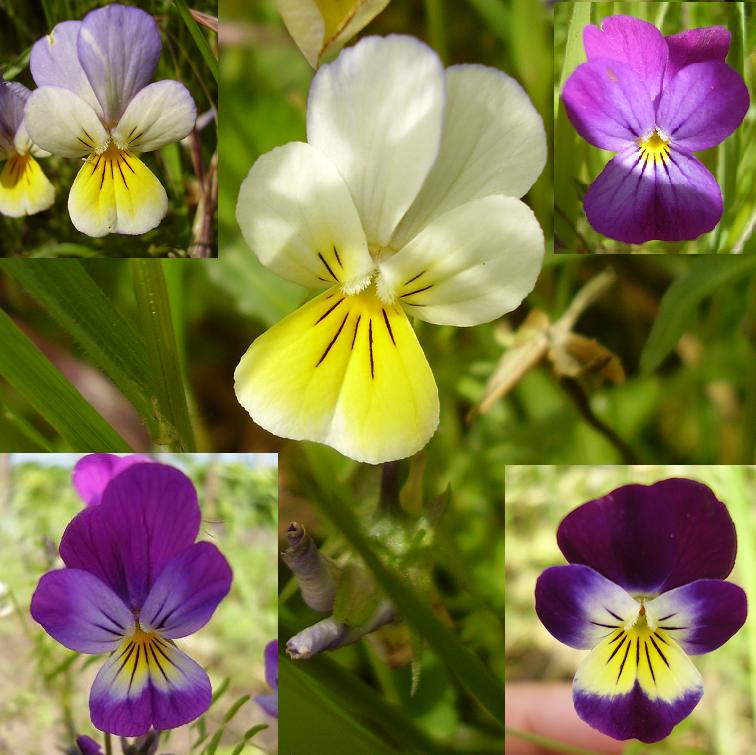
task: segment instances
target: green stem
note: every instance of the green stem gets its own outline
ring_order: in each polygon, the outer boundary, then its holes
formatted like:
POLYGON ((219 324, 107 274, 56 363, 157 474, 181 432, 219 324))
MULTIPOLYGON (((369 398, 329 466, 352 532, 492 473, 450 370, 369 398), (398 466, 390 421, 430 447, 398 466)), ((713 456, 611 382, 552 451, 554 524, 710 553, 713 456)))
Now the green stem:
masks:
POLYGON ((529 741, 541 747, 550 752, 554 751, 579 755, 599 755, 594 751, 585 749, 567 744, 542 736, 507 727, 505 730, 506 735, 529 741))
POLYGON ((105 751, 106 755, 112 755, 113 752, 112 747, 111 735, 109 733, 105 733, 105 751))
POLYGON ((219 76, 219 71, 218 62, 213 53, 207 40, 199 26, 192 16, 185 0, 174 0, 174 3, 179 13, 212 75, 217 83, 219 76))

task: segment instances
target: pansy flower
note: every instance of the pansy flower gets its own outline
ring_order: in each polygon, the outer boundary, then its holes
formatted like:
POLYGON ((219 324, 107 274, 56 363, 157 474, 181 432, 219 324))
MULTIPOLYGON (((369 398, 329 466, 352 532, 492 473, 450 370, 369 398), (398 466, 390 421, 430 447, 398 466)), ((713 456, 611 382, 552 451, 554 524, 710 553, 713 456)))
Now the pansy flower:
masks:
POLYGON ((278 717, 278 640, 272 640, 266 646, 264 651, 265 669, 265 676, 267 684, 274 691, 270 694, 255 696, 255 702, 269 715, 276 718, 278 717))
POLYGON ((258 425, 283 437, 322 442, 357 460, 375 463, 408 456, 423 448, 437 427, 439 407, 435 380, 408 317, 466 327, 490 321, 517 307, 536 281, 543 255, 543 234, 531 210, 520 200, 544 167, 546 151, 542 121, 523 89, 503 72, 478 65, 458 65, 445 70, 433 50, 408 36, 366 37, 316 73, 310 89, 307 112, 307 143, 293 142, 260 156, 241 186, 236 215, 247 243, 266 266, 286 279, 323 292, 258 338, 243 357, 235 373, 237 398, 258 425))
POLYGON ((622 242, 640 244, 654 239, 672 242, 693 239, 713 229, 722 217, 722 194, 715 178, 693 153, 718 145, 739 126, 749 108, 749 93, 740 75, 724 62, 731 35, 723 26, 695 29, 665 38, 653 24, 627 16, 615 16, 605 19, 600 28, 588 24, 584 30, 584 44, 588 61, 578 66, 566 82, 562 96, 568 116, 580 136, 594 146, 617 153, 587 190, 583 204, 589 224, 599 233, 622 242))
POLYGON ((24 121, 24 106, 30 94, 29 90, 21 84, 14 82, 5 82, 0 74, 0 161, 4 161, 0 175, 0 214, 12 217, 20 217, 37 213, 49 208, 54 201, 55 189, 41 169, 34 157, 43 157, 49 154, 33 144, 28 135, 24 121))
POLYGON ((745 591, 724 579, 732 572, 736 553, 736 531, 728 511, 707 486, 689 479, 667 479, 649 486, 633 484, 615 490, 601 498, 587 502, 567 515, 558 528, 557 542, 570 565, 550 567, 539 576, 535 591, 537 616, 552 635, 571 647, 592 650, 579 666, 573 682, 573 700, 577 714, 591 726, 616 739, 636 738, 648 743, 662 739, 693 710, 703 695, 703 678, 688 657, 713 651, 733 636, 745 622, 747 610, 745 591))
POLYGON ((33 92, 26 106, 26 124, 33 141, 56 156, 85 159, 69 193, 68 207, 72 223, 80 231, 96 238, 110 233, 141 234, 156 227, 167 212, 167 195, 161 183, 136 154, 153 151, 185 137, 195 125, 196 107, 187 89, 178 81, 164 80, 150 84, 160 56, 162 43, 155 20, 141 9, 114 4, 89 12, 82 21, 65 21, 33 46, 30 59, 31 74, 39 88, 33 92))
POLYGON ((173 467, 157 463, 135 463, 115 475, 102 491, 100 503, 87 506, 67 526, 58 549, 66 567, 43 574, 31 600, 31 615, 55 640, 75 651, 94 654, 111 653, 96 676, 90 695, 90 718, 97 729, 122 736, 142 736, 152 727, 157 730, 176 728, 200 716, 210 706, 211 686, 206 672, 174 642, 195 632, 206 624, 231 587, 231 568, 215 545, 205 542, 194 543, 200 527, 200 512, 194 487, 185 475, 173 467))

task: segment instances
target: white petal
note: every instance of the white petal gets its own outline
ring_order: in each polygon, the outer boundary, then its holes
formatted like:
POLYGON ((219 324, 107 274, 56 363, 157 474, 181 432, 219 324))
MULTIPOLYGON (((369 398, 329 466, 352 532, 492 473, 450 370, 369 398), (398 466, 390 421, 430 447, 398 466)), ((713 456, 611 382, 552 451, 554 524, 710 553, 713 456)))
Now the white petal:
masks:
POLYGON ((417 198, 398 227, 390 245, 398 250, 435 217, 464 203, 493 194, 522 197, 533 184, 544 168, 547 151, 543 122, 524 89, 513 79, 497 69, 476 65, 452 66, 447 72, 447 100, 442 141, 439 155, 417 198))
POLYGON ((411 37, 391 36, 386 38, 366 37, 355 46, 342 52, 333 63, 323 66, 313 79, 308 102, 307 125, 308 141, 333 160, 350 189, 369 243, 383 246, 388 243, 396 226, 416 196, 437 154, 441 136, 444 101, 444 73, 440 60, 431 49, 411 37))
POLYGON ((26 128, 33 142, 43 149, 55 155, 63 157, 83 157, 93 153, 107 142, 108 135, 94 110, 82 99, 68 90, 60 87, 44 86, 34 91, 26 104, 25 115, 26 128))
POLYGON ((155 150, 167 144, 178 141, 188 135, 194 126, 196 118, 196 107, 192 97, 184 85, 176 81, 166 80, 150 84, 139 92, 130 102, 112 134, 115 141, 122 148, 127 148, 133 152, 147 152, 155 150))
POLYGON ((385 285, 393 291, 409 314, 434 323, 468 326, 490 321, 516 308, 533 287, 541 267, 544 250, 543 233, 531 210, 517 198, 490 195, 454 209, 434 220, 403 249, 379 265, 385 285))
POLYGON ((268 152, 257 160, 242 184, 236 210, 236 216, 246 242, 264 264, 280 276, 310 288, 321 288, 339 282, 349 287, 357 285, 374 270, 357 212, 346 185, 331 161, 316 149, 305 143, 293 142, 268 152))

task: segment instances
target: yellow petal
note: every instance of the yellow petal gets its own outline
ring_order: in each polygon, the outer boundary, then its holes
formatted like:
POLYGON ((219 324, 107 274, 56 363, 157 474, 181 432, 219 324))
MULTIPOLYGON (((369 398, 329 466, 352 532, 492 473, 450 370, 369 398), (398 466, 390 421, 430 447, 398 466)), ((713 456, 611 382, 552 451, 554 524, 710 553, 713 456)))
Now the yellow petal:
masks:
POLYGON ((243 357, 235 373, 237 398, 258 425, 282 437, 322 442, 359 461, 377 463, 409 456, 425 446, 438 425, 438 395, 433 375, 406 315, 398 305, 388 306, 377 297, 373 286, 358 294, 347 297, 336 287, 309 302, 258 338, 243 357))
POLYGON ((13 154, 5 163, 0 174, 0 213, 10 217, 18 217, 34 214, 47 209, 53 204, 55 192, 54 188, 32 156, 28 154, 13 154))
POLYGON ((167 196, 162 185, 150 170, 132 153, 111 146, 103 154, 90 156, 79 171, 70 192, 68 206, 72 222, 79 231, 94 237, 99 237, 112 233, 118 233, 134 235, 144 233, 156 227, 167 212, 167 196))

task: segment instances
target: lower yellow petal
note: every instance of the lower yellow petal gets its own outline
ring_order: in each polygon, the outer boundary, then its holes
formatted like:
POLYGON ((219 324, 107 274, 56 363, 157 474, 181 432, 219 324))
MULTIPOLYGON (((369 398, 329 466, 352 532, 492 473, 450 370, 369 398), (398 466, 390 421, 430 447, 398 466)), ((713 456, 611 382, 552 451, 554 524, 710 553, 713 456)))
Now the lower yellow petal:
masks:
POLYGON ((243 357, 235 373, 237 398, 261 427, 283 437, 322 442, 359 461, 377 463, 409 456, 425 446, 438 425, 438 395, 433 375, 406 315, 399 305, 387 306, 377 296, 373 286, 358 294, 346 296, 336 287, 309 302, 258 338, 243 357))
POLYGON ((43 172, 36 160, 29 154, 13 154, 5 163, 0 174, 0 213, 10 217, 20 217, 26 215, 31 215, 47 209, 53 204, 55 192, 54 188, 43 172))
POLYGON ((68 206, 72 222, 79 231, 94 237, 99 237, 112 233, 135 235, 144 233, 154 228, 161 222, 167 211, 167 196, 162 185, 150 170, 134 155, 111 146, 103 154, 89 156, 79 172, 70 191, 68 206))

